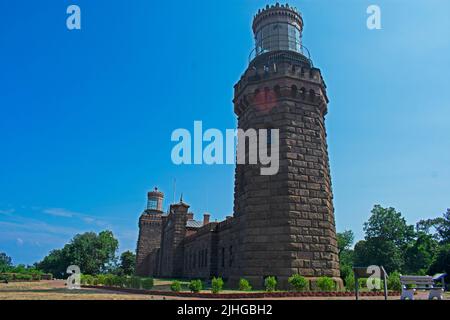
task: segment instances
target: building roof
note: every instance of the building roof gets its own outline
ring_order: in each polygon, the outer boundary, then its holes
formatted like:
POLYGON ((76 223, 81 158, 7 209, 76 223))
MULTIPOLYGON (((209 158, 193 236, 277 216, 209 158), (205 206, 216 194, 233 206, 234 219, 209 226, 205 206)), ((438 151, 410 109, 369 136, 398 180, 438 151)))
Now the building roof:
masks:
POLYGON ((201 221, 191 220, 187 220, 187 222, 186 227, 191 228, 199 228, 203 226, 203 222, 201 221))

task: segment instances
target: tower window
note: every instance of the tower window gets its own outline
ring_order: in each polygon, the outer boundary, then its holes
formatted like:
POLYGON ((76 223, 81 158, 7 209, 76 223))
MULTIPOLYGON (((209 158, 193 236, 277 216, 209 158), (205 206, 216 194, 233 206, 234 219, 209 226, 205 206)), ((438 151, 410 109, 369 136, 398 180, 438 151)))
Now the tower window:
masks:
POLYGON ((298 93, 298 90, 296 86, 294 84, 291 88, 291 93, 292 97, 296 97, 298 93))

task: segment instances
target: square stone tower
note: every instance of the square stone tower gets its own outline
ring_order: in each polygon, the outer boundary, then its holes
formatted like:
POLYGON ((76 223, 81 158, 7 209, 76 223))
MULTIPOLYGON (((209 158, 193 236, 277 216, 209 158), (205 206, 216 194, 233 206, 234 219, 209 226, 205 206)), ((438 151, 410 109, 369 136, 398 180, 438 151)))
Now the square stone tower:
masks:
POLYGON ((249 66, 235 86, 234 109, 238 119, 238 128, 245 130, 252 129, 279 129, 280 167, 277 175, 261 176, 260 165, 237 165, 235 176, 235 197, 234 208, 237 232, 236 264, 232 271, 231 281, 236 284, 241 276, 246 278, 256 287, 262 286, 266 276, 276 276, 280 287, 287 287, 287 278, 296 273, 309 278, 313 287, 316 278, 322 276, 334 277, 337 284, 341 286, 336 235, 325 122, 328 101, 325 84, 319 69, 314 67, 306 49, 302 44, 303 19, 300 13, 292 7, 277 4, 259 11, 254 18, 253 24, 256 46, 250 58, 249 66))

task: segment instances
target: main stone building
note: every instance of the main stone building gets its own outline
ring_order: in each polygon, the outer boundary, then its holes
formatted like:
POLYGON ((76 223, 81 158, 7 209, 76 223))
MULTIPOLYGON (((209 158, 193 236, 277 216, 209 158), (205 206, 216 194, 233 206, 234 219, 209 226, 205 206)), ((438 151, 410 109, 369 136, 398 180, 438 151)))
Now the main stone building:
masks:
POLYGON ((313 287, 317 277, 326 276, 333 277, 340 286, 339 266, 325 125, 328 99, 320 70, 314 67, 302 43, 303 19, 299 12, 291 7, 277 4, 259 11, 253 22, 256 45, 248 67, 235 87, 234 110, 238 118, 238 129, 279 129, 280 163, 278 174, 271 176, 260 175, 260 165, 236 165, 234 215, 221 222, 210 222, 209 215, 205 215, 203 221, 195 221, 188 205, 183 202, 171 205, 167 214, 162 213, 163 194, 156 189, 148 194, 148 208, 140 217, 139 225, 140 231, 137 249, 137 274, 175 278, 199 278, 208 279, 214 276, 222 276, 231 287, 236 286, 240 278, 247 278, 255 288, 262 287, 266 276, 276 276, 281 287, 287 287, 287 278, 296 273, 309 278, 313 287))

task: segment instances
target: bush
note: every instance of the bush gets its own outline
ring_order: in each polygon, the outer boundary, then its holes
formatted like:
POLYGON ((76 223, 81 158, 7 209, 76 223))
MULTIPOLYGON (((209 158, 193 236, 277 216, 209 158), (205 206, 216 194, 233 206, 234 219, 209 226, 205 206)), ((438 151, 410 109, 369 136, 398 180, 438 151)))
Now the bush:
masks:
POLYGON ((367 288, 367 278, 359 278, 358 281, 358 288, 361 289, 367 288))
POLYGON ((352 267, 349 265, 341 264, 340 269, 340 275, 342 279, 346 279, 349 275, 354 275, 354 273, 352 267))
POLYGON ((88 275, 82 274, 81 277, 81 284, 84 285, 93 285, 94 283, 94 277, 90 275, 88 275))
POLYGON ((212 280, 212 286, 211 291, 216 294, 222 291, 224 283, 223 279, 219 277, 220 278, 215 278, 215 276, 212 280))
POLYGON ((104 276, 104 283, 102 283, 106 286, 110 287, 114 286, 114 282, 115 282, 114 280, 115 276, 110 274, 108 274, 104 276))
POLYGON ((33 276, 29 274, 15 274, 15 280, 22 281, 31 281, 33 280, 33 276))
POLYGON ((123 287, 127 286, 126 285, 127 280, 125 276, 116 276, 114 280, 114 285, 122 288, 123 287))
POLYGON ((0 275, 0 281, 5 281, 9 282, 13 280, 13 275, 8 273, 4 273, 0 275))
POLYGON ((298 292, 303 291, 308 288, 308 281, 305 277, 301 276, 298 274, 293 274, 288 280, 289 284, 298 292))
POLYGON ((351 292, 355 290, 355 279, 353 273, 352 274, 348 274, 344 280, 346 289, 347 291, 351 291, 351 292))
POLYGON ((190 285, 189 283, 189 288, 193 293, 197 293, 201 291, 203 287, 202 281, 200 280, 191 280, 190 285))
POLYGON ((129 288, 137 289, 141 289, 141 279, 139 277, 133 276, 131 277, 130 278, 128 284, 129 288))
POLYGON ((242 291, 251 291, 252 289, 251 285, 250 285, 249 281, 243 278, 241 278, 239 282, 239 290, 242 291))
POLYGON ((176 292, 180 292, 182 290, 181 283, 180 281, 176 280, 174 281, 173 281, 170 287, 171 291, 176 292))
POLYGON ((317 284, 318 288, 322 291, 331 291, 335 290, 335 283, 333 279, 324 276, 317 279, 317 284))
POLYGON ((275 291, 277 285, 277 281, 275 277, 271 276, 270 276, 265 279, 265 287, 267 292, 271 292, 275 291))
POLYGON ((96 276, 98 286, 99 285, 106 285, 107 281, 107 276, 105 275, 100 274, 96 276))
POLYGON ((39 274, 32 274, 32 280, 35 281, 40 281, 41 279, 41 275, 39 274))
POLYGON ((153 278, 142 278, 141 281, 142 288, 146 290, 151 290, 153 287, 154 283, 153 278))
POLYGON ((388 289, 388 290, 397 291, 401 291, 402 288, 400 280, 400 275, 398 272, 394 272, 389 275, 387 283, 388 289))

